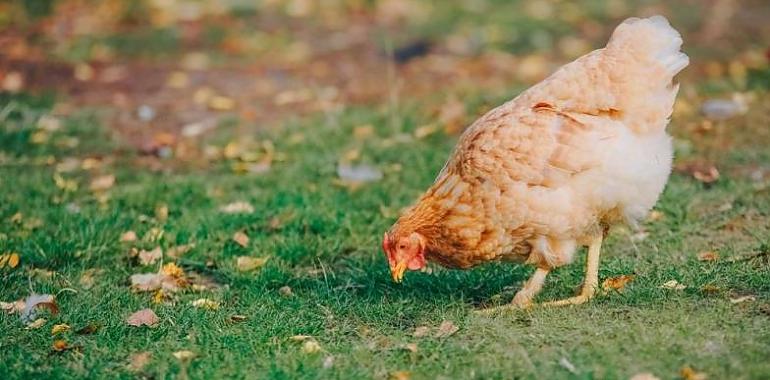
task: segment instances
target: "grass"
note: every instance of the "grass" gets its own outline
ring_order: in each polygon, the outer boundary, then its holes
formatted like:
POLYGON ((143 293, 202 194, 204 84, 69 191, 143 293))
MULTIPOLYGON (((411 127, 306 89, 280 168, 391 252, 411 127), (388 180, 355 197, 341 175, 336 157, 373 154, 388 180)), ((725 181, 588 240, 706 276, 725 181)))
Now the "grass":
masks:
MULTIPOLYGON (((586 306, 557 309, 540 308, 490 318, 473 315, 472 310, 482 304, 508 301, 532 268, 494 263, 467 272, 436 269, 431 273, 409 273, 404 284, 392 284, 377 240, 393 220, 392 213, 410 203, 429 183, 452 147, 453 138, 441 135, 390 145, 381 143, 390 134, 386 116, 364 107, 345 111, 335 124, 312 119, 279 131, 264 132, 258 139, 270 139, 285 158, 264 175, 238 175, 225 162, 204 170, 185 168, 159 174, 140 168, 131 154, 114 154, 125 150, 87 110, 64 118, 63 126, 44 142, 33 143, 38 117, 48 113, 54 99, 4 97, 0 133, 0 252, 19 252, 21 267, 1 270, 0 300, 13 301, 34 292, 56 294, 61 312, 39 329, 27 330, 16 315, 0 314, 1 372, 8 378, 183 378, 386 378, 396 371, 410 371, 413 378, 627 378, 639 372, 651 372, 662 378, 676 378, 681 368, 688 365, 715 378, 755 379, 770 376, 770 364, 765 360, 770 344, 770 270, 765 259, 727 261, 767 250, 770 197, 757 183, 729 173, 708 189, 690 177, 674 174, 657 208, 665 217, 646 225, 648 238, 632 244, 628 231, 614 231, 605 247, 600 274, 602 279, 631 273, 636 276, 623 292, 602 295, 586 306), (195 242, 195 248, 177 261, 188 273, 197 272, 221 284, 217 290, 179 292, 170 303, 153 304, 151 294, 130 291, 129 275, 154 269, 140 266, 128 257, 130 247, 169 247, 195 242), (367 161, 389 169, 381 181, 352 190, 336 184, 335 165, 342 151, 358 146, 367 161), (71 158, 101 157, 102 168, 61 173, 78 184, 78 190, 65 192, 53 180, 57 164, 71 158), (150 306, 162 320, 155 328, 129 327, 124 321, 133 311, 150 306), (451 337, 412 337, 416 326, 437 326, 446 319, 461 328, 451 337), (118 180, 106 201, 87 189, 91 178, 113 172, 118 180), (267 266, 251 274, 235 270, 235 256, 270 256, 267 266), (120 234, 133 229, 141 237, 154 227, 165 231, 159 242, 120 243, 120 234), (230 215, 218 211, 219 206, 242 199, 255 207, 254 213, 230 215), (152 363, 137 373, 127 367, 131 354, 150 351, 152 363), (309 355, 290 336, 311 334, 323 350, 309 355), (374 124, 377 136, 362 140, 353 138, 352 129, 363 123, 374 124), (203 297, 222 302, 217 311, 192 308, 190 301, 203 297), (234 243, 230 236, 242 229, 252 238, 246 249, 234 243), (715 262, 699 262, 697 252, 716 249, 722 258, 715 262), (191 350, 197 357, 185 365, 171 355, 178 350, 191 350), (55 339, 65 339, 75 350, 57 353, 51 349, 55 339), (70 332, 52 338, 51 325, 63 323, 73 326, 70 332), (688 287, 680 292, 659 287, 673 278, 688 287), (158 204, 167 204, 170 211, 166 222, 154 217, 158 204), (88 270, 96 270, 92 287, 84 286, 80 279, 88 270), (82 335, 72 332, 90 324, 101 326, 94 334, 82 335), (757 300, 732 304, 731 297, 752 294, 757 300), (294 296, 281 296, 279 288, 290 285, 294 296), (74 138, 81 142, 76 148, 60 143, 74 138), (574 365, 574 373, 559 363, 565 359, 574 365), (407 343, 417 343, 416 353, 403 348, 407 343), (245 315, 246 321, 231 322, 232 315, 245 315), (303 132, 301 142, 288 138, 303 132), (717 288, 711 292, 701 290, 707 285, 717 288), (21 212, 21 221, 10 219, 21 212)), ((581 260, 556 271, 549 278, 541 300, 571 295, 583 277, 581 260)), ((770 164, 760 141, 741 152, 770 164)), ((746 160, 740 155, 724 157, 724 164, 746 160)), ((407 133, 417 123, 406 120, 407 133)))
MULTIPOLYGON (((434 267, 431 273, 407 273, 404 284, 393 284, 378 241, 402 207, 409 205, 431 183, 457 139, 439 132, 422 139, 409 138, 417 127, 436 121, 435 103, 455 94, 464 102, 470 119, 532 84, 513 82, 493 91, 480 87, 438 90, 416 101, 405 87, 396 105, 382 100, 379 108, 361 105, 309 119, 295 118, 276 129, 231 117, 203 142, 222 149, 230 142, 261 158, 268 140, 276 152, 270 171, 259 174, 239 174, 233 167, 244 164, 237 159, 200 160, 200 152, 165 160, 139 155, 111 125, 101 108, 62 113, 63 95, 0 95, 0 254, 15 252, 22 257, 18 268, 0 268, 0 301, 11 302, 35 293, 56 295, 60 311, 39 328, 29 330, 16 314, 0 313, 0 377, 5 379, 156 378, 385 379, 410 377, 414 379, 625 379, 647 371, 662 379, 683 378, 682 369, 688 366, 712 379, 770 379, 770 260, 770 182, 746 174, 770 166, 770 70, 749 66, 743 85, 729 74, 705 75, 704 64, 729 63, 745 52, 763 54, 766 48, 748 25, 736 23, 714 47, 698 40, 708 9, 696 0, 668 8, 663 2, 632 1, 614 14, 608 10, 626 3, 600 0, 586 0, 576 3, 485 1, 450 3, 428 0, 409 12, 408 20, 391 28, 373 27, 371 44, 390 40, 398 47, 423 39, 442 45, 447 35, 472 36, 472 49, 558 57, 560 37, 576 35, 596 47, 605 42, 597 24, 612 25, 626 14, 665 12, 683 33, 693 66, 683 73, 680 100, 693 110, 675 114, 670 130, 675 137, 678 161, 714 161, 722 172, 719 180, 709 186, 676 171, 656 207, 663 217, 643 224, 646 238, 620 227, 612 231, 603 249, 599 280, 633 274, 625 290, 601 294, 589 304, 566 308, 538 308, 486 318, 472 313, 476 308, 508 302, 534 269, 497 262, 462 272, 434 267), (164 302, 154 303, 153 294, 131 291, 130 275, 156 271, 159 265, 141 266, 130 254, 132 249, 172 248, 193 243, 195 247, 175 261, 188 274, 217 285, 205 290, 185 289, 164 302), (705 97, 730 98, 730 91, 754 90, 748 114, 717 123, 703 133, 696 105, 705 97), (382 168, 384 179, 355 188, 340 185, 336 172, 337 161, 351 149, 361 152, 358 161, 382 168), (161 320, 155 328, 127 326, 126 317, 143 308, 152 308, 161 320), (248 273, 236 270, 238 256, 268 257, 265 267, 248 273), (116 175, 116 185, 103 193, 89 190, 92 179, 109 174, 116 175), (219 207, 237 201, 250 202, 253 213, 224 214, 219 207), (309 335, 321 346, 320 353, 306 353, 295 335, 309 335), (435 337, 432 333, 445 320, 460 328, 448 337, 435 337), (150 363, 139 370, 131 368, 132 354, 150 352, 150 363), (189 303, 204 297, 221 303, 218 310, 199 309, 189 303), (61 128, 47 131, 38 120, 54 115, 61 128), (231 240, 237 230, 251 237, 245 248, 231 240), (186 349, 194 353, 192 361, 179 361, 172 353, 186 349), (140 240, 128 244, 119 240, 125 231, 135 231, 140 240), (717 251, 717 261, 698 261, 698 252, 717 251), (375 134, 357 138, 355 130, 371 124, 375 134), (679 291, 660 287, 672 279, 687 287, 679 291), (72 330, 53 336, 54 324, 68 324, 72 330), (416 327, 430 326, 430 336, 414 337, 416 327), (54 341, 64 340, 72 349, 56 353, 54 341), (552 16, 541 16, 537 6, 552 6, 552 16), (169 207, 167 219, 155 212, 160 205, 169 207), (732 302, 749 294, 754 300, 732 302), (287 285, 293 294, 281 295, 287 285)), ((143 2, 118 2, 123 26, 76 36, 45 51, 61 60, 87 61, 104 48, 116 56, 114 63, 163 62, 174 67, 184 51, 201 49, 218 61, 251 65, 296 46, 292 42, 326 42, 326 19, 315 14, 289 22, 283 5, 268 11, 238 1, 233 19, 203 16, 200 40, 186 36, 181 25, 155 25, 143 2), (238 36, 249 48, 238 56, 219 56, 215 47, 238 36), (258 21, 275 17, 280 21, 268 31, 258 21)), ((575 263, 550 273, 540 301, 572 296, 583 279, 583 255, 575 263)), ((328 9, 333 17, 376 10, 377 2, 355 2, 328 9)), ((31 20, 53 12, 54 1, 26 1, 31 20)), ((765 9, 760 1, 746 0, 747 14, 765 9)), ((346 30, 345 22, 330 30, 346 30)))

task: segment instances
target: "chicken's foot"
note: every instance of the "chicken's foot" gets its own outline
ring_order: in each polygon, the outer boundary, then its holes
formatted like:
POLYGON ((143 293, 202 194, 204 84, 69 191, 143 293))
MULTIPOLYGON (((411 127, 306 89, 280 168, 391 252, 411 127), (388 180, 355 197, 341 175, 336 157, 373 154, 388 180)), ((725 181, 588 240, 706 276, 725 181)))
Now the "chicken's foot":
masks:
POLYGON ((598 275, 600 251, 603 238, 602 234, 592 238, 589 246, 587 258, 585 279, 580 294, 576 296, 565 299, 543 303, 546 306, 557 306, 576 305, 584 303, 591 299, 594 295, 598 287, 598 275))
POLYGON ((477 310, 476 313, 480 314, 487 315, 502 311, 508 310, 527 309, 532 306, 534 297, 539 293, 543 286, 546 277, 549 272, 549 269, 537 268, 535 272, 519 291, 515 295, 511 303, 505 305, 477 310))

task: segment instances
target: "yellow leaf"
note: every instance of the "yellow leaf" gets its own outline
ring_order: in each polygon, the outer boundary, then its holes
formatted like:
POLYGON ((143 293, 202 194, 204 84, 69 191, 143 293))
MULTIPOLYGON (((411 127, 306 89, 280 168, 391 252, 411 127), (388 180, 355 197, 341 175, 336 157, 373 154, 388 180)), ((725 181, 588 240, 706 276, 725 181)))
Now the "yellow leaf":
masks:
POLYGON ((115 182, 115 175, 103 175, 93 179, 90 184, 90 189, 95 192, 99 192, 108 190, 114 186, 115 182))
POLYGON ((181 361, 188 361, 192 359, 196 356, 192 351, 186 350, 180 350, 182 351, 177 351, 172 354, 174 357, 181 361))
POLYGON ((304 342, 302 346, 302 352, 308 354, 313 354, 317 353, 321 351, 321 347, 319 343, 314 340, 310 339, 304 342))
POLYGON ((48 321, 44 318, 39 318, 34 321, 28 324, 26 328, 29 329, 36 329, 42 327, 48 321))
POLYGON ((203 298, 192 301, 191 304, 194 307, 203 309, 208 310, 218 310, 220 306, 220 303, 206 298, 203 298))
POLYGON ((167 263, 162 267, 161 271, 162 273, 175 278, 180 278, 184 277, 184 271, 178 266, 174 263, 167 263))
POLYGON ((16 268, 19 264, 20 258, 18 254, 16 253, 11 253, 9 256, 8 261, 7 263, 10 268, 16 268))
POLYGON ((52 327, 51 335, 56 335, 67 331, 70 330, 70 326, 66 324, 57 324, 52 327))
POLYGON ((53 344, 53 350, 58 352, 67 350, 69 347, 68 343, 64 340, 56 340, 53 344))
POLYGON ((225 96, 217 95, 213 95, 208 101, 208 105, 212 110, 221 111, 227 111, 235 109, 236 104, 235 100, 231 98, 225 96))
POLYGON ((709 377, 704 373, 695 371, 692 367, 688 366, 684 366, 680 371, 680 376, 685 380, 705 380, 709 377))
POLYGON ((236 267, 239 271, 244 272, 252 271, 260 268, 265 265, 269 258, 267 257, 261 257, 261 258, 245 256, 239 256, 236 260, 236 267))
POLYGON ((164 222, 168 219, 169 210, 167 205, 163 204, 159 204, 155 209, 155 216, 159 221, 164 222))

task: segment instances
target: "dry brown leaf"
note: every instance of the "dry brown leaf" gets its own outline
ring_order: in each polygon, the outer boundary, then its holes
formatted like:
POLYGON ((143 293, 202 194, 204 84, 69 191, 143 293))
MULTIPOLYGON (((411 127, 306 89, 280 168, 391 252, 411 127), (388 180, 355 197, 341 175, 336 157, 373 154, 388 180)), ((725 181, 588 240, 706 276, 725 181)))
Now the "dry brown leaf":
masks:
POLYGON ((426 326, 420 326, 416 328, 412 335, 417 338, 424 337, 430 334, 430 328, 426 326))
POLYGON ((238 231, 233 235, 232 239, 238 244, 243 247, 247 247, 249 242, 249 238, 244 232, 240 231, 238 231))
POLYGON ((44 318, 39 318, 30 323, 28 325, 27 323, 26 329, 36 329, 41 327, 46 324, 47 320, 44 318))
POLYGON ((232 315, 229 319, 233 322, 241 322, 247 320, 247 316, 243 315, 232 315))
POLYGON ((52 347, 54 351, 59 352, 65 351, 69 349, 70 347, 66 341, 64 340, 55 340, 52 347))
POLYGON ((193 307, 199 308, 207 310, 218 310, 220 306, 220 303, 216 301, 209 299, 205 298, 202 298, 195 300, 190 303, 193 307))
POLYGON ((140 352, 138 353, 131 354, 129 361, 129 366, 128 364, 129 369, 135 372, 141 371, 150 362, 151 358, 151 352, 140 352))
POLYGON ((122 234, 121 233, 120 241, 123 242, 133 242, 137 240, 137 234, 133 231, 127 231, 122 234))
POLYGON ((403 348, 406 350, 414 353, 418 352, 418 347, 416 343, 408 343, 403 346, 403 348))
POLYGON ((8 302, 0 302, 0 310, 1 310, 9 314, 20 312, 25 308, 25 304, 24 300, 16 300, 18 301, 8 302))
POLYGON ((114 186, 115 182, 115 175, 103 175, 95 178, 91 181, 90 186, 91 191, 100 192, 108 190, 114 186))
POLYGON ((702 292, 710 294, 718 293, 721 289, 721 288, 711 284, 706 284, 708 285, 704 285, 701 289, 702 292))
POLYGON ((66 324, 55 324, 52 328, 51 335, 56 335, 70 330, 70 326, 66 324))
POLYGON ((162 250, 159 246, 149 251, 141 250, 138 255, 138 260, 140 264, 146 266, 155 264, 158 260, 162 258, 163 255, 162 250))
POLYGON ((434 336, 437 338, 441 338, 448 337, 456 333, 459 329, 453 322, 449 321, 443 321, 438 328, 437 332, 434 336))
POLYGON ((719 254, 713 251, 704 251, 699 253, 698 254, 697 256, 699 261, 715 261, 719 259, 719 254))
POLYGON ((261 258, 245 256, 239 256, 236 260, 236 267, 239 271, 244 272, 252 271, 260 268, 265 265, 269 258, 267 257, 261 257, 261 258))
POLYGON ((176 259, 180 257, 195 247, 195 244, 190 243, 169 248, 166 253, 166 254, 169 258, 176 259))
POLYGON ((652 222, 657 221, 664 219, 665 215, 663 212, 656 210, 652 210, 649 214, 647 220, 652 222))
POLYGON ((186 283, 183 277, 177 277, 164 273, 144 273, 142 274, 135 274, 130 277, 131 285, 132 289, 140 292, 153 291, 161 289, 169 291, 177 291, 180 287, 186 283))
POLYGON ((602 285, 602 289, 606 291, 613 290, 622 291, 627 284, 633 280, 634 276, 632 275, 623 275, 615 277, 609 278, 603 281, 602 285))
POLYGON ((223 206, 219 208, 219 211, 228 214, 246 213, 250 213, 254 212, 254 207, 250 203, 242 201, 233 202, 223 206))
POLYGON ((709 377, 704 373, 700 372, 698 372, 691 367, 689 366, 684 366, 680 371, 680 376, 685 380, 705 380, 709 377))
POLYGON ((134 313, 128 317, 126 321, 128 325, 138 327, 145 325, 150 327, 154 326, 159 322, 159 318, 152 309, 143 309, 134 313))
POLYGON ((409 371, 395 371, 390 373, 389 379, 392 380, 409 380, 411 377, 411 372, 409 371))

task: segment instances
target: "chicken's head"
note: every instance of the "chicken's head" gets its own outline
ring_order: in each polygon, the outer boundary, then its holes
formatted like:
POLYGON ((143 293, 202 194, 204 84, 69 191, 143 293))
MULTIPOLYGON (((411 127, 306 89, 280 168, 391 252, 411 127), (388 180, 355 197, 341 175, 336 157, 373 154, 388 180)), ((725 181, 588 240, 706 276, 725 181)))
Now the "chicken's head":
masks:
POLYGON ((425 254, 425 239, 421 234, 414 232, 406 236, 390 235, 386 232, 383 237, 382 247, 387 256, 393 280, 398 283, 402 281, 406 269, 413 270, 419 270, 425 267, 426 263, 425 254))

